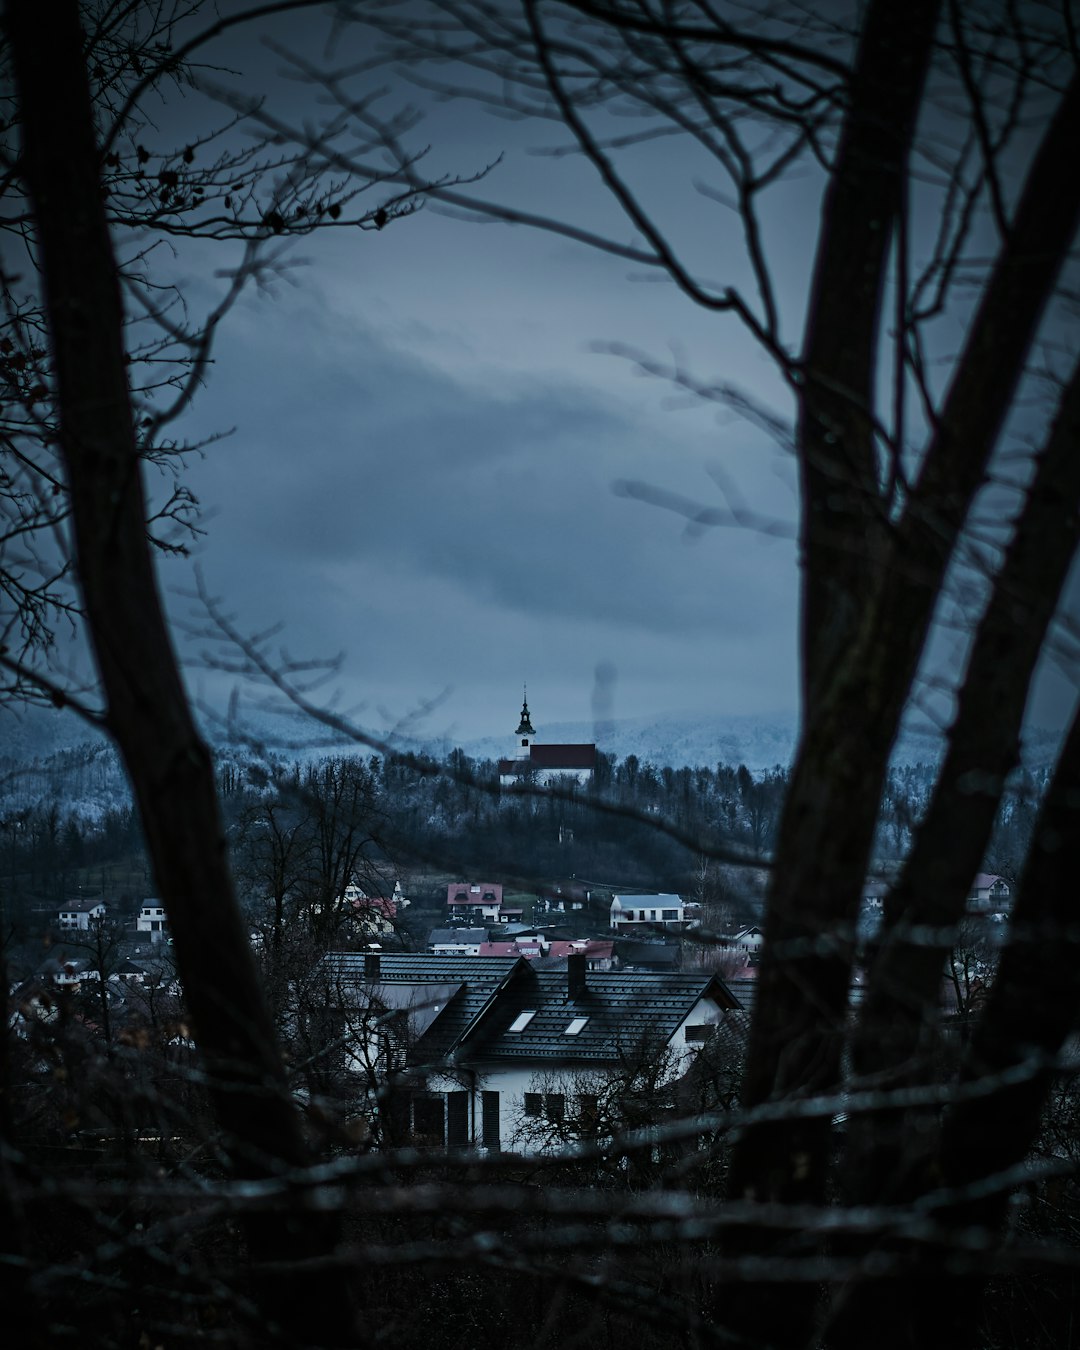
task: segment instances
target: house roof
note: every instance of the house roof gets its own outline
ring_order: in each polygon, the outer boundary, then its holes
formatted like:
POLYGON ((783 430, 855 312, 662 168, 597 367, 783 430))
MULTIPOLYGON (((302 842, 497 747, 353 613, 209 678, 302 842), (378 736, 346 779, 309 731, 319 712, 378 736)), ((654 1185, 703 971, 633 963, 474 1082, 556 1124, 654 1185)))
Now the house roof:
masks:
POLYGON ((395 985, 411 987, 420 1000, 425 986, 454 984, 459 987, 412 1049, 416 1063, 429 1063, 443 1058, 455 1050, 470 1034, 497 994, 519 967, 528 965, 521 957, 495 957, 484 960, 465 955, 440 955, 401 953, 381 953, 378 958, 378 974, 368 978, 367 972, 374 971, 375 961, 364 953, 327 953, 322 961, 332 978, 345 983, 377 985, 381 991, 395 985))
POLYGON ((989 889, 999 882, 1005 883, 1004 878, 997 874, 989 874, 981 872, 975 875, 972 885, 972 890, 989 889))
POLYGON ((499 883, 481 883, 457 882, 447 885, 447 905, 469 905, 496 904, 502 906, 503 886, 499 883))
POLYGON ((649 908, 669 908, 682 906, 683 902, 678 895, 669 893, 644 893, 628 895, 614 895, 611 903, 612 907, 649 908))
POLYGON ((499 759, 499 776, 521 775, 531 770, 541 771, 546 770, 594 770, 596 763, 596 744, 564 744, 529 745, 529 758, 499 759))
POLYGON ((673 969, 681 965, 682 949, 673 943, 630 941, 620 939, 615 942, 615 952, 624 965, 643 966, 665 969, 673 969))
POLYGON ((567 971, 530 968, 509 984, 471 1042, 471 1057, 485 1062, 523 1060, 541 1064, 567 1061, 618 1062, 640 1047, 643 1035, 651 1042, 665 1046, 701 999, 710 997, 721 1008, 738 1009, 739 1003, 718 977, 700 972, 688 975, 663 972, 588 972, 582 992, 572 995, 567 971), (521 1031, 513 1032, 509 1028, 528 1010, 534 1013, 521 1031), (568 1035, 567 1027, 580 1024, 580 1030, 568 1035))
POLYGON ((741 1005, 722 980, 709 973, 642 972, 587 973, 583 988, 572 994, 568 971, 538 969, 522 957, 492 956, 483 960, 467 956, 438 956, 397 953, 380 955, 376 975, 374 961, 360 953, 329 953, 323 963, 336 978, 377 989, 379 998, 396 1006, 424 1005, 425 990, 433 996, 437 986, 446 999, 410 1051, 410 1060, 418 1067, 451 1058, 482 1062, 525 1061, 538 1064, 570 1061, 617 1062, 640 1043, 643 1030, 660 1044, 667 1044, 700 999, 708 998, 724 1009, 738 1009, 741 1005), (510 1026, 528 1010, 534 1014, 521 1031, 511 1032, 510 1026), (577 1019, 582 1023, 576 1034, 567 1035, 567 1028, 577 1019))
POLYGON ((488 933, 487 928, 438 928, 430 931, 427 941, 429 946, 436 945, 454 944, 477 945, 487 941, 488 933))
POLYGON ((530 746, 530 762, 533 768, 567 768, 594 769, 596 760, 596 744, 562 744, 540 745, 534 744, 530 746))
POLYGON ((502 941, 492 942, 485 941, 480 947, 479 955, 486 958, 491 957, 523 956, 527 959, 534 959, 541 954, 541 949, 537 941, 529 942, 502 941))
POLYGON ((62 975, 70 976, 76 974, 81 974, 91 969, 92 963, 89 957, 58 957, 46 957, 37 968, 36 974, 41 977, 56 978, 62 975))
POLYGON ((87 913, 104 906, 104 901, 100 898, 77 897, 66 900, 58 907, 58 912, 71 913, 87 913))
POLYGON ((397 901, 391 898, 383 897, 365 897, 355 899, 350 902, 356 914, 362 916, 366 914, 380 914, 387 918, 392 919, 396 918, 398 909, 397 901))
POLYGON ((610 959, 613 955, 614 941, 586 940, 553 940, 549 942, 548 958, 564 960, 572 955, 582 955, 596 959, 610 959))

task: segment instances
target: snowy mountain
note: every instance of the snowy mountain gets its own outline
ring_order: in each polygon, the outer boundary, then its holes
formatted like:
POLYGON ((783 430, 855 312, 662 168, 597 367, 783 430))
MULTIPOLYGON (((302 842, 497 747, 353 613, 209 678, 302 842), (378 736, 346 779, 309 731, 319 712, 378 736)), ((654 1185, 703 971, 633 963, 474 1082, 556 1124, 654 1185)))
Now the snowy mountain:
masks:
MULTIPOLYGON (((129 801, 127 786, 117 755, 103 735, 70 713, 34 708, 16 714, 0 708, 0 808, 11 810, 40 801, 59 800, 68 808, 92 818, 129 801)), ((614 719, 598 726, 588 722, 551 723, 537 727, 539 744, 595 742, 600 750, 623 761, 629 754, 660 767, 743 765, 757 774, 790 765, 798 727, 794 715, 760 716, 683 715, 614 719)), ((258 715, 246 725, 251 738, 246 745, 232 740, 221 725, 204 726, 220 762, 231 761, 243 772, 244 765, 268 752, 281 761, 308 760, 334 754, 371 753, 362 747, 327 735, 325 728, 287 718, 258 715)), ((513 751, 515 740, 509 735, 454 743, 445 738, 394 743, 400 750, 425 753, 440 759, 457 747, 476 759, 497 759, 513 751)), ((892 761, 898 766, 933 762, 940 754, 944 743, 940 732, 925 725, 904 730, 892 761)), ((1052 762, 1059 742, 1058 734, 1030 727, 1024 737, 1024 765, 1040 776, 1052 762)))

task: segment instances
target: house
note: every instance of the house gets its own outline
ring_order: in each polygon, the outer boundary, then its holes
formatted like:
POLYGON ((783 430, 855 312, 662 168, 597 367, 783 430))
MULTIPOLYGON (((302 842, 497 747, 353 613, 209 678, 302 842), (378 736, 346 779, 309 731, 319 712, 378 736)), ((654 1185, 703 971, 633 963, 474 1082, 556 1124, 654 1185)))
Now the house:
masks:
POLYGON ((354 924, 359 934, 370 937, 386 936, 395 933, 398 914, 397 901, 387 897, 366 897, 353 901, 352 907, 354 924))
POLYGON ((141 985, 148 981, 148 967, 130 958, 125 958, 108 976, 109 982, 141 985))
POLYGON ((482 943, 478 953, 481 957, 500 956, 521 956, 530 961, 565 962, 570 956, 579 955, 585 957, 587 970, 609 970, 615 965, 613 953, 614 943, 585 939, 549 939, 545 934, 534 931, 515 935, 511 940, 499 940, 482 943))
POLYGON ((589 905, 592 896, 587 889, 574 883, 545 888, 540 891, 534 904, 534 915, 553 914, 562 914, 584 911, 589 905))
POLYGON ((428 936, 427 949, 431 954, 444 956, 455 955, 477 956, 481 946, 487 942, 488 932, 486 928, 442 928, 431 930, 428 936))
POLYGON ((764 931, 758 926, 749 926, 739 931, 729 938, 723 940, 723 945, 745 953, 752 958, 758 956, 764 943, 764 931))
POLYGON ((168 922, 163 904, 160 900, 152 898, 144 901, 136 922, 137 932, 150 934, 151 942, 158 943, 168 932, 168 922))
POLYGON ((1008 909, 1011 893, 1011 889, 1006 879, 997 874, 978 873, 974 879, 969 896, 968 908, 979 913, 1002 912, 1008 909))
POLYGON ((666 893, 625 896, 613 895, 610 907, 610 927, 618 931, 636 928, 647 929, 651 927, 681 929, 687 924, 685 905, 678 895, 666 893))
POLYGON ((519 956, 531 961, 544 958, 547 948, 543 938, 539 936, 520 936, 511 941, 497 941, 483 943, 478 954, 482 957, 492 957, 519 956))
POLYGON ((607 971, 618 968, 618 962, 614 953, 615 942, 592 939, 574 939, 572 940, 550 940, 545 958, 552 963, 556 962, 565 963, 571 956, 584 956, 587 971, 607 971))
MULTIPOLYGON (((740 1006, 721 979, 707 973, 589 972, 584 954, 571 955, 564 970, 542 968, 520 957, 494 956, 485 959, 394 954, 330 953, 324 960, 334 989, 381 1013, 371 1023, 383 1037, 395 1011, 403 1032, 384 1064, 392 1072, 395 1052, 405 1064, 398 1077, 393 1139, 445 1146, 536 1152, 543 1141, 534 1126, 590 1109, 591 1092, 569 1089, 620 1071, 634 1057, 649 1056, 669 1081, 681 1075, 726 1015, 740 1006)), ((371 1044, 357 1052, 371 1059, 371 1044)))
POLYGON ((38 968, 36 974, 39 981, 43 984, 49 984, 64 988, 76 989, 85 981, 100 981, 101 973, 87 957, 70 958, 62 955, 58 958, 52 957, 45 959, 38 968))
POLYGON ((456 882, 450 884, 447 889, 448 920, 451 926, 465 926, 490 925, 520 921, 523 911, 520 905, 503 904, 503 886, 497 882, 478 883, 456 882))
MULTIPOLYGON (((532 723, 526 697, 523 701, 520 719, 515 735, 518 739, 513 755, 499 760, 499 775, 501 788, 511 788, 525 781, 544 787, 578 785, 584 786, 592 780, 596 766, 596 747, 594 743, 536 744, 533 739, 536 733, 532 723)), ((560 837, 560 843, 567 832, 563 830, 560 837)))
POLYGON ((90 898, 79 897, 65 901, 58 914, 58 927, 64 931, 88 931, 94 922, 104 919, 107 912, 104 902, 90 898))

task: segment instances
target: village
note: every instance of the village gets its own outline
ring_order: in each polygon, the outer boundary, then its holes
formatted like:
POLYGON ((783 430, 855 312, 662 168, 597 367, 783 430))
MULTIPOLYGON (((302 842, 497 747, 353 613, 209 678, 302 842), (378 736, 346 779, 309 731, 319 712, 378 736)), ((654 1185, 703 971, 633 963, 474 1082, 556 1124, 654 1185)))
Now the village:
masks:
MULTIPOLYGON (((730 923, 738 909, 708 896, 621 889, 571 878, 538 884, 477 878, 413 880, 413 895, 399 878, 380 895, 355 871, 334 894, 290 914, 257 892, 247 906, 248 936, 291 1065, 290 1086, 298 1102, 335 1120, 343 1138, 361 1140, 364 1149, 405 1146, 546 1155, 583 1145, 617 1151, 626 1133, 730 1108, 735 1103, 766 934, 760 922, 730 923)), ((193 1071, 199 1047, 173 957, 169 917, 161 900, 149 897, 124 919, 103 895, 68 897, 54 910, 39 910, 20 958, 45 952, 9 984, 9 1031, 25 1050, 23 1092, 51 1078, 56 1050, 50 1031, 61 1028, 59 1042, 142 1059, 140 1078, 156 1051, 171 1075, 193 1071)), ((1011 885, 1002 875, 980 873, 973 879, 967 915, 941 976, 940 1018, 960 1025, 986 998, 1007 925, 1011 885)), ((516 730, 514 752, 499 763, 501 798, 587 789, 596 764, 596 746, 539 744, 526 701, 516 730)), ((116 1138, 117 1116, 105 1100, 87 1099, 41 1121, 51 1140, 116 1138)), ((867 880, 853 942, 869 952, 886 906, 890 883, 880 877, 867 880)), ((121 1112, 135 1134, 164 1139, 151 1091, 140 1112, 121 1112)), ((861 1000, 862 963, 855 962, 850 1007, 861 1000)))

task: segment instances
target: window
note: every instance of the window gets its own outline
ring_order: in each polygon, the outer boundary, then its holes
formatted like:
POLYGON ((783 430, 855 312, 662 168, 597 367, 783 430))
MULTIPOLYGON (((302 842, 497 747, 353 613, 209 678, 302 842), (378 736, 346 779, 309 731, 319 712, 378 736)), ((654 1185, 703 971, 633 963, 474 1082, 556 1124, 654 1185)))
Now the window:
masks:
POLYGON ((463 902, 467 901, 467 894, 463 891, 458 891, 455 896, 455 902, 463 902))
POLYGON ((482 1091, 482 1142, 485 1147, 495 1150, 500 1148, 500 1095, 498 1091, 482 1091))
POLYGON ((454 1091, 446 1093, 447 1119, 447 1145, 451 1148, 465 1148, 469 1146, 468 1111, 469 1093, 465 1091, 454 1091))
POLYGON ((708 1040, 714 1029, 714 1024, 701 1024, 686 1027, 685 1032, 686 1041, 690 1043, 701 1043, 708 1040))
POLYGON ((530 1118, 539 1118, 544 1116, 553 1121, 561 1121, 565 1118, 566 1108, 566 1100, 563 1093, 546 1093, 526 1092, 523 1099, 524 1115, 530 1118))
POLYGON ((595 1129, 598 1122, 599 1106, 598 1096, 594 1094, 583 1093, 578 1095, 577 1102, 579 1123, 582 1128, 588 1130, 595 1129))
POLYGON ((509 1032, 522 1032, 536 1014, 536 1010, 525 1010, 519 1014, 508 1028, 509 1032))
POLYGON ((664 921, 677 921, 679 916, 677 909, 666 909, 662 911, 662 917, 664 921))
POLYGON ((431 1147, 441 1147, 445 1144, 444 1123, 444 1100, 442 1096, 418 1096, 414 1099, 413 1110, 414 1133, 417 1143, 431 1147))
POLYGON ((574 1017, 566 1027, 563 1034, 568 1035, 578 1035, 588 1022, 588 1017, 574 1017))

